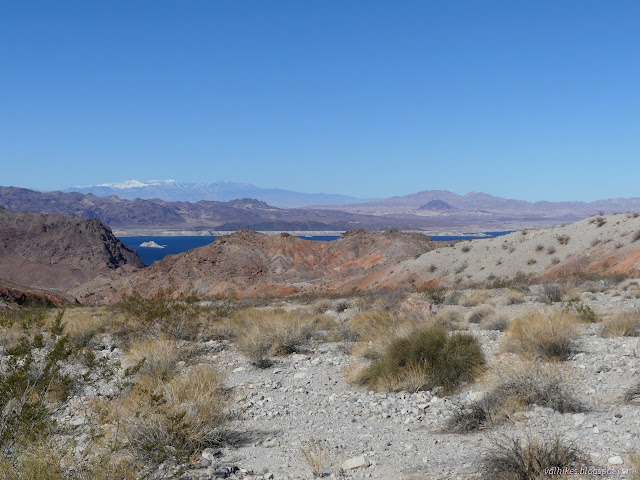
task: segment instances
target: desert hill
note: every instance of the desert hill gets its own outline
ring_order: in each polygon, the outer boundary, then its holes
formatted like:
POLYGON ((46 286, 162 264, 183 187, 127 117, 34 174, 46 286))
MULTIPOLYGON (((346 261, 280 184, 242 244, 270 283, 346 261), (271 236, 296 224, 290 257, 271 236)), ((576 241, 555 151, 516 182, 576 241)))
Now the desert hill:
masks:
POLYGON ((581 273, 602 276, 621 274, 632 276, 640 276, 640 215, 634 213, 591 217, 575 223, 550 229, 526 230, 499 237, 461 242, 449 248, 440 248, 426 253, 416 259, 410 259, 385 272, 385 278, 379 283, 383 286, 392 287, 411 284, 418 285, 433 283, 468 284, 508 280, 516 277, 559 278, 581 273))
POLYGON ((640 276, 640 214, 620 214, 592 217, 570 225, 549 229, 522 231, 499 237, 460 242, 434 242, 424 235, 416 233, 352 231, 331 242, 314 242, 286 234, 272 236, 244 230, 217 239, 214 243, 177 255, 171 255, 147 268, 132 274, 120 275, 116 278, 101 276, 73 291, 82 301, 116 300, 123 293, 137 291, 144 295, 152 294, 161 288, 170 288, 185 292, 193 290, 207 296, 253 297, 258 296, 283 296, 303 292, 343 294, 356 290, 405 289, 425 288, 436 284, 457 285, 507 283, 514 278, 546 280, 571 276, 577 273, 605 276, 620 274, 640 276))
POLYGON ((309 291, 326 292, 350 291, 358 286, 360 280, 409 258, 414 258, 446 242, 433 242, 427 236, 418 233, 350 231, 331 243, 306 240, 287 234, 274 236, 243 230, 230 235, 221 237, 211 244, 176 255, 170 255, 137 273, 108 281, 97 279, 89 285, 75 291, 77 296, 95 299, 91 295, 97 291, 113 299, 120 295, 120 289, 126 293, 136 291, 142 294, 152 294, 160 288, 172 288, 186 292, 194 290, 202 295, 247 297, 264 295, 280 296, 309 291))
POLYGON ((30 213, 16 213, 0 207, 0 278, 23 285, 61 291, 85 282, 101 273, 126 266, 130 269, 137 269, 145 266, 135 252, 124 245, 113 235, 109 228, 96 219, 84 219, 54 215, 30 213))

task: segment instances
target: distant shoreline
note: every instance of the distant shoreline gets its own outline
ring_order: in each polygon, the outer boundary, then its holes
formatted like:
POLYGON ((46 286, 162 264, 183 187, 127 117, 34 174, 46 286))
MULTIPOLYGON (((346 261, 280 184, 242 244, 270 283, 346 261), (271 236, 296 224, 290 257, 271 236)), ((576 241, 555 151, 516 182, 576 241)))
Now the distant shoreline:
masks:
MULTIPOLYGON (((172 237, 195 236, 221 236, 233 234, 237 230, 231 231, 203 230, 153 230, 133 229, 129 230, 123 229, 113 229, 112 232, 117 237, 146 237, 150 236, 157 237, 172 237)), ((257 231, 260 233, 271 235, 278 235, 282 233, 287 233, 296 236, 303 237, 326 236, 340 236, 347 231, 291 231, 279 230, 277 231, 257 231)), ((430 231, 408 230, 400 230, 406 233, 421 233, 430 236, 465 236, 481 238, 487 238, 491 236, 481 232, 472 233, 461 231, 430 231)))

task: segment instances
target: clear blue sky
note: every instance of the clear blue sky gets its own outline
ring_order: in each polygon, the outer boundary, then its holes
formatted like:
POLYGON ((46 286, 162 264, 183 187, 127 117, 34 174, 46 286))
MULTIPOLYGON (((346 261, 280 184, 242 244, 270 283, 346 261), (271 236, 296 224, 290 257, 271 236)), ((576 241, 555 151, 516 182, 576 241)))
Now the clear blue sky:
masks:
POLYGON ((173 178, 184 181, 231 180, 309 192, 327 192, 380 197, 410 193, 426 189, 447 189, 460 193, 475 191, 528 200, 589 200, 640 195, 640 4, 636 1, 320 1, 20 1, 0 2, 0 184, 48 190, 113 181, 173 178))

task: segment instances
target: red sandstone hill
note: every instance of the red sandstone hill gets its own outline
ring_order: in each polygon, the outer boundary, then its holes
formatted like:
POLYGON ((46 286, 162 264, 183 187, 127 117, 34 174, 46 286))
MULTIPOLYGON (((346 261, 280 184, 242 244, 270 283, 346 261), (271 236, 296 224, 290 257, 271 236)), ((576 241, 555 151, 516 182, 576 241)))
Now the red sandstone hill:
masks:
POLYGON ((124 245, 112 234, 111 230, 97 219, 87 219, 31 213, 16 213, 0 207, 0 278, 26 286, 62 291, 83 283, 104 272, 127 266, 128 269, 137 269, 145 266, 135 252, 124 245))
POLYGON ((416 257, 445 243, 432 241, 425 235, 416 233, 351 231, 331 243, 307 240, 286 234, 272 236, 245 230, 221 237, 211 244, 176 255, 171 255, 132 275, 109 281, 97 279, 81 292, 75 292, 79 296, 96 300, 95 290, 114 301, 123 293, 137 291, 144 295, 153 293, 160 288, 170 288, 185 292, 193 290, 208 296, 234 296, 241 297, 267 295, 281 296, 306 291, 334 293, 351 291, 365 281, 369 285, 375 282, 375 273, 405 260, 416 257))

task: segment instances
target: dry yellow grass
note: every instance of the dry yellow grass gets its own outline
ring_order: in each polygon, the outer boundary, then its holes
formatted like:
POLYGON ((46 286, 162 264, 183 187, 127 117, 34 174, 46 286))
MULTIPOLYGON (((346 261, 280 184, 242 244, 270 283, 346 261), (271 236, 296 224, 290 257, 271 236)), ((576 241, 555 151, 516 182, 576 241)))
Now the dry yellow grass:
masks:
POLYGON ((575 350, 575 344, 579 319, 567 311, 549 308, 529 311, 522 316, 515 319, 507 330, 503 345, 505 350, 519 354, 525 357, 535 357, 547 360, 566 360, 575 350))
POLYGON ((370 310, 361 313, 352 318, 348 325, 355 334, 357 342, 352 349, 352 354, 356 356, 371 360, 376 359, 383 355, 385 350, 394 339, 401 337, 405 337, 416 331, 420 326, 424 326, 424 321, 420 320, 416 317, 401 315, 394 312, 370 310))
POLYGON ((268 366, 270 362, 268 357, 285 355, 296 352, 304 348, 318 332, 326 332, 335 326, 334 322, 328 317, 312 313, 306 310, 264 309, 251 308, 234 313, 227 321, 224 327, 235 339, 235 346, 255 364, 262 367, 268 366))
POLYGON ((640 312, 636 311, 626 312, 620 311, 614 313, 602 323, 601 336, 606 337, 633 336, 640 336, 640 312))
POLYGON ((459 303, 463 306, 468 307, 473 307, 481 304, 486 303, 491 299, 491 295, 489 291, 485 290, 476 290, 469 292, 465 293, 459 303))
POLYGON ((193 357, 196 352, 191 343, 181 342, 171 339, 160 339, 150 338, 136 341, 132 344, 126 354, 125 367, 131 367, 143 361, 142 365, 139 371, 140 374, 150 377, 154 384, 161 384, 169 380, 178 372, 180 362, 187 362, 193 357))
POLYGON ((224 426, 228 418, 227 410, 231 402, 231 397, 224 385, 225 377, 214 365, 202 364, 190 368, 182 375, 152 389, 148 383, 141 382, 134 387, 122 403, 119 414, 127 443, 126 447, 141 461, 162 461, 173 454, 184 459, 205 447, 221 444, 224 433, 224 426))

